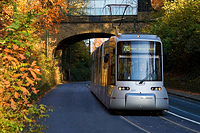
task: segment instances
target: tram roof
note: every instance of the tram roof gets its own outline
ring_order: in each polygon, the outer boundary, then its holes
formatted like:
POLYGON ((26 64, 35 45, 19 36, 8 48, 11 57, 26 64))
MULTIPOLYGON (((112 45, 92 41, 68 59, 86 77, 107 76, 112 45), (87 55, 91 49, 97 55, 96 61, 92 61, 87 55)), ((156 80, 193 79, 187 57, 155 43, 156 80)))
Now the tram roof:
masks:
POLYGON ((137 34, 133 33, 135 34, 123 34, 115 36, 117 37, 117 39, 121 40, 121 39, 125 40, 126 39, 147 39, 156 40, 160 40, 160 39, 157 35, 145 34, 139 34, 135 33, 137 34))

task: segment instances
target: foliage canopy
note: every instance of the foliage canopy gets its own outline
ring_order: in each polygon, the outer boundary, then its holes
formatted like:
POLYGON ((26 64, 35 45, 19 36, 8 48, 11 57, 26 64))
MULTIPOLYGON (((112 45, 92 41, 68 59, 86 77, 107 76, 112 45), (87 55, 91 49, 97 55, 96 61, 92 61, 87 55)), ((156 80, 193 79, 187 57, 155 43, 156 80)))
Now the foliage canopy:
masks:
POLYGON ((43 49, 41 49, 40 45, 43 45, 40 38, 44 31, 47 29, 52 32, 57 31, 55 23, 60 23, 63 19, 67 19, 64 13, 68 13, 68 3, 64 0, 26 0, 28 1, 20 0, 5 0, 0 2, 0 9, 1 7, 0 16, 0 80, 0 132, 18 132, 28 130, 27 132, 41 132, 45 127, 39 123, 39 119, 44 118, 49 116, 45 114, 48 111, 46 105, 39 105, 33 104, 33 100, 36 100, 38 96, 44 93, 44 89, 46 86, 49 90, 56 83, 55 79, 56 73, 55 61, 49 58, 45 57, 43 49))
POLYGON ((151 33, 156 34, 160 36, 164 45, 164 52, 168 54, 168 58, 169 60, 168 64, 168 68, 172 68, 180 70, 182 72, 187 72, 199 65, 200 60, 199 56, 200 52, 200 1, 194 0, 179 0, 177 1, 165 1, 164 3, 163 10, 164 8, 164 13, 163 17, 153 24, 150 30, 151 33))

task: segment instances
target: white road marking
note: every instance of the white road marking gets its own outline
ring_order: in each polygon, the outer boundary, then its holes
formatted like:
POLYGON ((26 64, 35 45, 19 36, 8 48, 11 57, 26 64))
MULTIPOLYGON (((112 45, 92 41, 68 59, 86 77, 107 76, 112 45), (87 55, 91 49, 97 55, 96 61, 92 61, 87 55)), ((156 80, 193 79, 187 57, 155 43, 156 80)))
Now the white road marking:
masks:
POLYGON ((177 110, 188 114, 196 117, 200 118, 200 116, 190 113, 185 111, 172 106, 169 106, 169 107, 177 110))
POLYGON ((169 122, 175 125, 179 126, 188 130, 196 133, 200 133, 199 131, 195 130, 180 124, 170 120, 164 117, 160 116, 159 115, 160 118, 169 122))
POLYGON ((165 111, 165 112, 180 118, 194 123, 200 125, 200 122, 195 121, 190 119, 176 114, 169 111, 165 111))

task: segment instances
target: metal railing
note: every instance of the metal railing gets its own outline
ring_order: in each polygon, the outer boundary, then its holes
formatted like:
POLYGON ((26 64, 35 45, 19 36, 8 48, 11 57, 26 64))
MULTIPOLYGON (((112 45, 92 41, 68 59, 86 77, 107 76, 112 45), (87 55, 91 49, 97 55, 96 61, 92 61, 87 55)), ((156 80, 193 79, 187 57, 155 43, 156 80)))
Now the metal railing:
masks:
MULTIPOLYGON (((101 16, 107 15, 111 15, 110 10, 109 8, 86 8, 80 9, 70 8, 69 11, 70 12, 66 15, 71 16, 76 16, 91 15, 95 15, 93 16, 98 15, 96 16, 103 15, 101 16)), ((124 15, 137 15, 137 11, 138 12, 136 7, 128 7, 126 10, 124 15)), ((112 15, 123 15, 124 9, 125 8, 113 7, 112 8, 112 15)))

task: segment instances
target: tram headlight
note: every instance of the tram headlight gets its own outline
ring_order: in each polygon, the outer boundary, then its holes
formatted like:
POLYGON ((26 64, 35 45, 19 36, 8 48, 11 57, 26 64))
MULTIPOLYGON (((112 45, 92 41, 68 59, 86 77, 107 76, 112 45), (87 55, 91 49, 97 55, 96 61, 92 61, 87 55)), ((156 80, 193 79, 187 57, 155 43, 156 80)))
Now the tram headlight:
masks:
POLYGON ((162 88, 160 87, 151 87, 151 90, 154 91, 161 91, 162 88))
POLYGON ((118 90, 130 90, 130 87, 118 87, 118 90))

